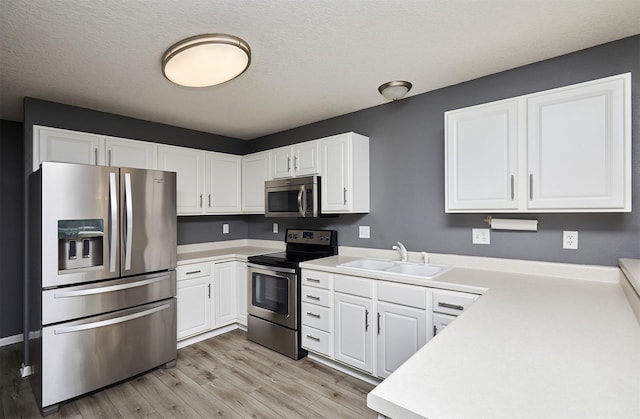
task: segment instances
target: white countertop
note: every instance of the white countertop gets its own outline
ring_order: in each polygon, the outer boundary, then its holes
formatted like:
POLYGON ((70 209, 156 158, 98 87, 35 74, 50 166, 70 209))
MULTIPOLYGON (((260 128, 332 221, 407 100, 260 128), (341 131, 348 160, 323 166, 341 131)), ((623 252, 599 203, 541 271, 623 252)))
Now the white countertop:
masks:
MULTIPOLYGON (((430 281, 397 277, 395 281, 484 294, 475 303, 368 395, 368 407, 391 418, 427 417, 432 418, 640 418, 640 327, 618 281, 622 276, 616 268, 593 267, 523 262, 521 272, 506 272, 498 266, 495 271, 484 269, 455 268, 430 281), (556 274, 563 271, 576 273, 564 278, 556 274), (574 279, 583 274, 591 280, 574 279), (537 272, 533 276, 522 272, 537 272)), ((359 258, 351 256, 336 256, 300 264, 304 268, 382 279, 388 276, 341 268, 336 265, 359 258)), ((490 266, 492 262, 487 258, 485 265, 490 266)))
POLYGON ((178 246, 177 265, 183 265, 189 263, 194 263, 232 259, 241 260, 245 260, 250 256, 258 255, 276 252, 284 250, 284 244, 276 241, 256 240, 234 240, 232 241, 178 246))

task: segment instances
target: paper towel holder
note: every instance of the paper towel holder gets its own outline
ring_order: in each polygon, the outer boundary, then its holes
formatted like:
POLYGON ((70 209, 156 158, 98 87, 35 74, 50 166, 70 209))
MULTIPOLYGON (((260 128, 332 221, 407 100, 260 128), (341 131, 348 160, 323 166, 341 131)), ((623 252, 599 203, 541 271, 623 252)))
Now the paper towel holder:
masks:
POLYGON ((485 223, 489 225, 491 229, 498 230, 504 230, 527 231, 537 231, 538 220, 532 219, 498 219, 491 216, 487 216, 484 220, 485 223))

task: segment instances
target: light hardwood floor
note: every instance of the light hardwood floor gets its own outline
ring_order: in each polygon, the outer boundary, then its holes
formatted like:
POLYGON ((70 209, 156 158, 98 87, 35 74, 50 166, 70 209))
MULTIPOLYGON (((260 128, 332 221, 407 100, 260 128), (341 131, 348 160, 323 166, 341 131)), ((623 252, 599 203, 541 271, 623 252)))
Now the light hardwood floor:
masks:
MULTIPOLYGON (((169 369, 159 369, 61 405, 59 412, 46 418, 210 418, 214 417, 237 418, 375 418, 376 414, 366 407, 366 396, 373 386, 305 358, 295 361, 246 340, 246 333, 236 330, 179 350, 177 367, 169 369)), ((28 381, 20 378, 18 370, 21 357, 21 344, 0 348, 0 416, 8 419, 41 417, 28 381)))

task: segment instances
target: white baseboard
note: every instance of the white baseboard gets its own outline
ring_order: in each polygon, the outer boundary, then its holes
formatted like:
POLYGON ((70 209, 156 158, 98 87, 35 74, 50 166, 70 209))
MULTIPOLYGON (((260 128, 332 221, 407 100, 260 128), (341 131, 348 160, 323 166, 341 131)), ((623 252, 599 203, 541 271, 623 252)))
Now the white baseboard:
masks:
POLYGON ((7 336, 9 337, 0 338, 0 347, 5 346, 7 346, 16 343, 23 342, 23 334, 17 334, 19 335, 7 336))
MULTIPOLYGON (((231 331, 240 328, 242 329, 239 324, 236 323, 203 333, 177 342, 177 349, 180 349, 198 342, 220 335, 231 331)), ((246 330, 246 327, 243 329, 246 330)))
POLYGON ((312 360, 319 363, 327 366, 365 382, 376 386, 382 382, 382 380, 367 374, 351 368, 347 366, 311 352, 310 351, 307 357, 312 360))

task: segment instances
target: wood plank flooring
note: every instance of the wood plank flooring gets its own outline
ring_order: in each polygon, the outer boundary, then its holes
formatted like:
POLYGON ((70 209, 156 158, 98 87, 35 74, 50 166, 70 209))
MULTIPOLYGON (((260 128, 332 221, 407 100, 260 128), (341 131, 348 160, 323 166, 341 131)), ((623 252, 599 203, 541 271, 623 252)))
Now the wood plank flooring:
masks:
MULTIPOLYGON (((299 361, 295 361, 246 340, 246 333, 236 330, 208 340, 180 349, 176 368, 159 369, 63 404, 58 412, 46 418, 65 418, 84 419, 103 418, 366 418, 376 418, 376 413, 366 407, 366 396, 373 386, 305 358, 299 361)), ((40 414, 28 381, 19 376, 19 366, 21 362, 21 343, 0 348, 0 418, 39 418, 40 414)))

